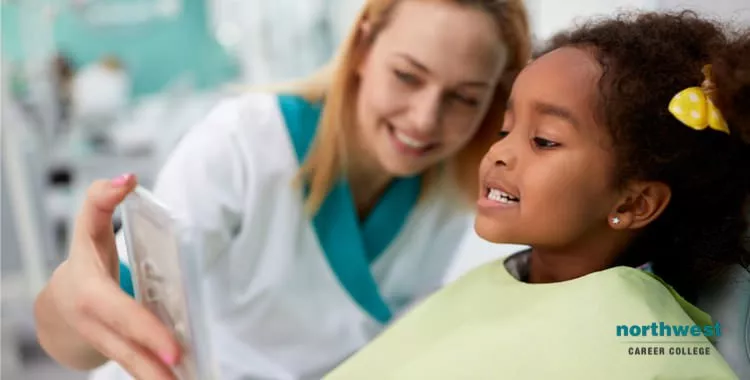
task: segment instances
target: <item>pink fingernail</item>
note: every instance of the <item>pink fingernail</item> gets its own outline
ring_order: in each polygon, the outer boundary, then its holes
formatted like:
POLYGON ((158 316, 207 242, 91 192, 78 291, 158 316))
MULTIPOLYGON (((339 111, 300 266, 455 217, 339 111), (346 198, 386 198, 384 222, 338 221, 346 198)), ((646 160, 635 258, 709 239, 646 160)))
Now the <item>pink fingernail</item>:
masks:
POLYGON ((128 183, 128 182, 132 176, 132 174, 123 174, 113 179, 111 182, 114 187, 120 187, 128 183))
POLYGON ((175 359, 174 355, 166 354, 162 354, 160 357, 164 363, 171 366, 175 364, 176 359, 175 359))

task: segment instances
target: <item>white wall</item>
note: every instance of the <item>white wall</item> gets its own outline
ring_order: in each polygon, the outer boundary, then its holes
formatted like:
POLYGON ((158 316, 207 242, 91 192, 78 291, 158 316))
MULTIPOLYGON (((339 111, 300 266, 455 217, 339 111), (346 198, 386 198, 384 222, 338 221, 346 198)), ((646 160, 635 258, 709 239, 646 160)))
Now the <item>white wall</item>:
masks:
POLYGON ((642 9, 651 10, 656 8, 658 0, 542 0, 527 0, 526 3, 529 10, 534 32, 538 39, 546 39, 559 31, 572 27, 580 21, 593 17, 610 14, 618 10, 625 10, 642 9))
POLYGON ((750 27, 750 1, 746 0, 567 0, 527 0, 526 3, 531 16, 533 29, 537 38, 542 39, 548 38, 559 31, 573 26, 580 21, 593 17, 610 14, 619 10, 666 10, 691 9, 706 15, 744 24, 750 27))
POLYGON ((750 26, 750 1, 746 0, 657 0, 659 9, 667 9, 671 10, 680 9, 691 9, 712 17, 718 17, 729 21, 743 24, 746 27, 750 26))

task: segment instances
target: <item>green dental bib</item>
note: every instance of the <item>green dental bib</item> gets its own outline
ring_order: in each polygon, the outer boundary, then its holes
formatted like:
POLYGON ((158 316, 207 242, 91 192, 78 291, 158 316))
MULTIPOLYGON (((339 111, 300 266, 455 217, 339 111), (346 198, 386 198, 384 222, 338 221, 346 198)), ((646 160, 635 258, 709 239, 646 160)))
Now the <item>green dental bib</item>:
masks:
POLYGON ((428 299, 366 347, 328 375, 327 380, 354 379, 431 379, 511 379, 516 380, 561 379, 738 379, 711 343, 709 335, 718 333, 706 314, 684 301, 654 276, 633 268, 617 267, 565 282, 546 284, 530 284, 519 281, 511 273, 513 264, 522 253, 507 259, 485 265, 473 271, 428 299), (700 328, 698 336, 691 334, 700 328))

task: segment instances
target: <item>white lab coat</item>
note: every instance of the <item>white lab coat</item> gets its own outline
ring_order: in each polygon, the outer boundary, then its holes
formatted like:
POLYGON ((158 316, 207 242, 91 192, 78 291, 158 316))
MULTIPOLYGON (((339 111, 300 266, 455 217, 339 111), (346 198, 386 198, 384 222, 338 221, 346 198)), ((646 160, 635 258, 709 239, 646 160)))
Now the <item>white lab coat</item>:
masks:
MULTIPOLYGON (((249 94, 220 104, 204 121, 189 132, 163 168, 154 191, 155 195, 202 236, 208 247, 201 258, 204 293, 214 353, 222 379, 318 379, 381 332, 389 320, 377 318, 342 285, 340 273, 329 263, 324 246, 332 250, 331 239, 320 239, 312 222, 304 213, 302 191, 290 185, 299 167, 297 154, 276 96, 268 94, 249 94)), ((400 314, 415 301, 439 288, 471 220, 470 214, 456 207, 454 188, 446 182, 417 203, 393 239, 363 273, 354 273, 354 282, 369 277, 393 316, 400 314)), ((126 378, 116 366, 110 364, 95 374, 97 380, 126 378)), ((337 252, 346 260, 356 256, 356 249, 337 252)), ((346 244, 345 231, 336 226, 331 232, 342 233, 341 244, 346 244)))

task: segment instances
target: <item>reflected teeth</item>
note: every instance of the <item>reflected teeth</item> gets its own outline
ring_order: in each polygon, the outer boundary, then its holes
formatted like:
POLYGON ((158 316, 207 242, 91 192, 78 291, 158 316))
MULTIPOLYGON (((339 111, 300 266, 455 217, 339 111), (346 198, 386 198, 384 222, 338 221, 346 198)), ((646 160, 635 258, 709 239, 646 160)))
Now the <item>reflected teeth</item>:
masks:
POLYGON ((395 129, 394 133, 395 137, 401 142, 410 147, 418 149, 423 149, 425 148, 430 144, 421 142, 410 137, 402 133, 395 129))
POLYGON ((502 191, 497 189, 489 189, 489 194, 488 192, 487 198, 494 201, 502 203, 516 203, 520 200, 502 191))

